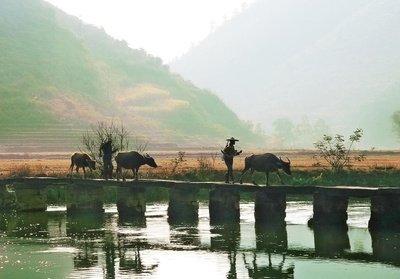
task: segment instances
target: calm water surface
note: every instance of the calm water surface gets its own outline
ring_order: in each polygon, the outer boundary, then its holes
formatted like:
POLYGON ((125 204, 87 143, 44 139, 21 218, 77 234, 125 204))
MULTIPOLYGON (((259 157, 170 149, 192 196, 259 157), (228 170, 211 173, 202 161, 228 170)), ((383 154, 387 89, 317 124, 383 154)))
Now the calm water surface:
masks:
POLYGON ((313 231, 305 225, 312 212, 312 202, 290 201, 287 206, 287 228, 260 228, 255 226, 253 213, 254 203, 241 203, 241 224, 233 225, 209 226, 208 205, 204 203, 200 205, 198 223, 181 225, 167 223, 167 203, 148 204, 145 220, 120 220, 115 206, 107 206, 104 215, 82 215, 73 217, 67 216, 63 207, 49 207, 47 212, 11 215, 3 215, 0 221, 0 278, 202 278, 386 278, 400 278, 400 257, 398 236, 390 233, 371 235, 367 228, 369 216, 369 203, 358 202, 350 204, 349 213, 349 231, 313 231))

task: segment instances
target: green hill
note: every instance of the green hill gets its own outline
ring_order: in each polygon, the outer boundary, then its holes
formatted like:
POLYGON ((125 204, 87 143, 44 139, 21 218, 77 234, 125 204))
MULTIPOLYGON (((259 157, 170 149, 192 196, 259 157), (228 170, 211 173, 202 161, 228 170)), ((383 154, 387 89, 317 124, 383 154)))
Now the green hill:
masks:
POLYGON ((71 147, 76 144, 78 134, 90 124, 104 119, 121 119, 134 133, 146 136, 156 143, 211 144, 214 140, 235 135, 250 143, 260 142, 262 137, 253 133, 248 125, 242 121, 214 94, 196 87, 179 76, 171 73, 159 58, 149 55, 143 51, 129 48, 125 42, 113 39, 102 30, 83 23, 78 19, 66 14, 47 3, 39 0, 1 0, 0 5, 0 140, 4 148, 15 145, 45 147, 71 147))

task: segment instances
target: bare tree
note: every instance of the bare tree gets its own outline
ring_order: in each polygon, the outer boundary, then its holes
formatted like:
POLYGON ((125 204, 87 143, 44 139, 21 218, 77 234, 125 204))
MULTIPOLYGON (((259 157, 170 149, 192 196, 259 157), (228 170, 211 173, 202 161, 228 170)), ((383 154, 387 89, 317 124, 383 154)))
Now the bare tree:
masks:
POLYGON ((140 153, 142 153, 146 151, 148 149, 149 141, 141 137, 136 136, 133 138, 133 142, 132 146, 134 150, 140 153))
POLYGON ((120 151, 129 149, 129 136, 130 134, 126 127, 121 122, 117 123, 116 121, 112 120, 110 121, 101 121, 96 124, 91 126, 87 131, 83 133, 81 140, 82 147, 80 149, 85 152, 89 154, 101 167, 103 163, 100 154, 99 149, 102 144, 111 139, 112 141, 112 149, 120 151))

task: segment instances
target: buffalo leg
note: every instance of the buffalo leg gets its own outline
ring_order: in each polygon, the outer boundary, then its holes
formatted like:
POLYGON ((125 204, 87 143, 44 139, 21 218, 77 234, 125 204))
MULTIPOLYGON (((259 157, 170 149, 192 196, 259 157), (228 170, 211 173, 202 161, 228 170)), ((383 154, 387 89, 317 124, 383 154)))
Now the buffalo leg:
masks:
POLYGON ((86 171, 84 166, 83 168, 83 177, 85 180, 86 176, 86 171))
POLYGON ((284 184, 281 176, 278 171, 276 173, 282 185, 284 184))
POLYGON ((69 170, 69 174, 72 179, 72 174, 74 166, 74 163, 71 163, 69 170))
POLYGON ((122 179, 125 183, 126 179, 126 177, 125 176, 127 171, 123 172, 125 171, 121 171, 122 175, 122 179))
POLYGON ((116 170, 116 176, 118 182, 120 177, 121 172, 121 168, 118 164, 116 170))
POLYGON ((250 171, 251 179, 253 184, 257 186, 259 185, 255 182, 254 177, 254 171, 253 167, 250 171))
POLYGON ((266 186, 269 186, 269 172, 264 173, 266 174, 266 186))
POLYGON ((133 171, 135 175, 135 180, 137 181, 139 179, 138 174, 138 168, 134 169, 133 170, 133 171))

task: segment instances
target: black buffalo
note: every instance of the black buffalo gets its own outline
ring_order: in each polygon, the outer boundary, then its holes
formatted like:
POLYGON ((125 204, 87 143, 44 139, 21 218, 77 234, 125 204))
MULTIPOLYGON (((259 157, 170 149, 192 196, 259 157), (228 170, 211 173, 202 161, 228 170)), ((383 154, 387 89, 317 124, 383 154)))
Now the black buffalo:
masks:
POLYGON ((84 173, 84 177, 86 177, 86 172, 85 168, 89 168, 90 170, 91 171, 96 169, 96 163, 95 161, 91 159, 89 155, 85 153, 74 153, 71 157, 71 164, 69 170, 71 178, 72 176, 72 172, 75 165, 76 167, 76 172, 78 173, 80 168, 82 168, 84 173))
MULTIPOLYGON (((140 167, 144 165, 148 165, 156 169, 157 165, 154 159, 147 154, 146 155, 142 155, 135 151, 130 151, 132 152, 119 152, 115 158, 117 165, 116 171, 117 173, 117 180, 119 180, 119 176, 121 175, 122 171, 122 169, 131 169, 133 173, 135 179, 138 180, 138 172, 140 167)), ((125 178, 123 175, 123 179, 125 182, 125 178)))
MULTIPOLYGON (((251 175, 253 176, 254 171, 263 172, 266 174, 266 185, 269 186, 269 172, 276 172, 282 184, 282 179, 278 171, 281 169, 282 170, 289 175, 291 175, 291 162, 287 157, 288 161, 287 163, 273 154, 269 153, 264 153, 266 154, 254 155, 245 158, 245 166, 240 179, 240 183, 242 183, 244 174, 250 169, 251 175)), ((254 181, 253 179, 253 183, 256 184, 254 181)))

